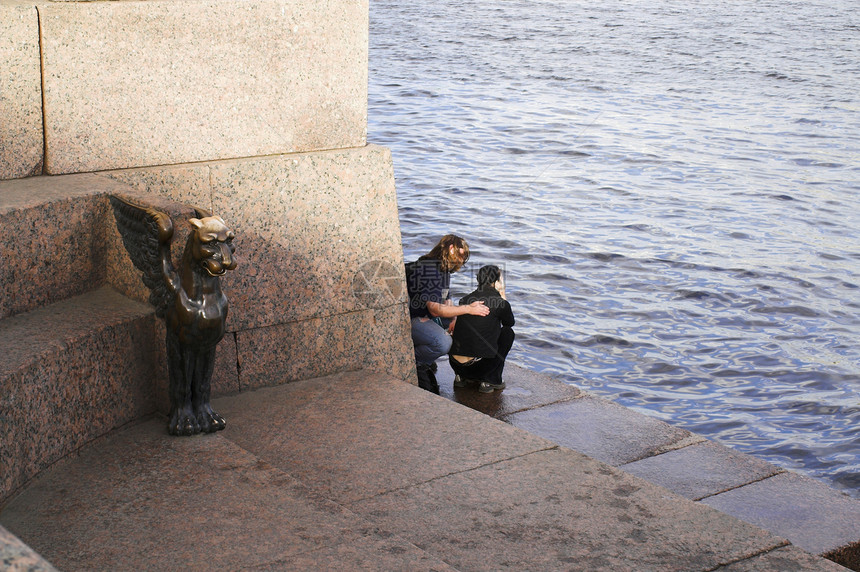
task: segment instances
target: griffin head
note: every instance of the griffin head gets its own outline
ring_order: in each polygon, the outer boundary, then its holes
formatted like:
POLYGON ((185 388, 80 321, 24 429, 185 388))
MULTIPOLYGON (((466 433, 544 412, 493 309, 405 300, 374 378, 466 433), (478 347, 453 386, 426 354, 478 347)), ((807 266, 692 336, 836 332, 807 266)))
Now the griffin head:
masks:
POLYGON ((195 262, 201 266, 209 275, 215 277, 224 275, 229 270, 235 269, 237 264, 233 257, 235 249, 233 242, 234 234, 219 216, 208 216, 201 218, 190 218, 189 223, 193 226, 192 256, 195 262))

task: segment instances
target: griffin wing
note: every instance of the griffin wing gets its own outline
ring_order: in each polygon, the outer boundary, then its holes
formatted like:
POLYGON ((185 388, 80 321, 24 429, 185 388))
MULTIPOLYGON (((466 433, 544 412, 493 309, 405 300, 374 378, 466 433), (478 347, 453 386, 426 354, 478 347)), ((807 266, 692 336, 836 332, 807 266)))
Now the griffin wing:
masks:
POLYGON ((179 280, 171 260, 170 244, 174 231, 173 224, 169 215, 156 209, 132 202, 126 198, 111 195, 110 200, 121 237, 135 267, 143 273, 142 278, 144 283, 150 291, 150 303, 154 306, 159 317, 164 317, 169 306, 173 300, 179 280))
POLYGON ((200 207, 196 205, 191 206, 195 212, 198 219, 200 219, 212 216, 212 212, 210 210, 200 207))

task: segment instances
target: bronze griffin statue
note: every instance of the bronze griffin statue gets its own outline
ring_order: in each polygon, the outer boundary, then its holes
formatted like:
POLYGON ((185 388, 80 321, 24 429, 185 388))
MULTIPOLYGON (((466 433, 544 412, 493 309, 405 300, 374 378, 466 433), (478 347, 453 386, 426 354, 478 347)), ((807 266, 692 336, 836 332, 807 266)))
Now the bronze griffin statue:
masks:
POLYGON ((220 277, 235 268, 233 239, 234 235, 221 218, 195 207, 197 218, 188 219, 192 226, 178 272, 172 261, 170 245, 174 234, 173 222, 168 214, 113 195, 110 199, 123 242, 136 268, 143 272, 143 280, 150 291, 150 302, 156 309, 156 314, 165 320, 170 404, 168 430, 171 435, 189 435, 219 431, 225 428, 225 420, 210 407, 210 382, 213 371, 216 346, 223 337, 229 304, 220 287, 220 277))

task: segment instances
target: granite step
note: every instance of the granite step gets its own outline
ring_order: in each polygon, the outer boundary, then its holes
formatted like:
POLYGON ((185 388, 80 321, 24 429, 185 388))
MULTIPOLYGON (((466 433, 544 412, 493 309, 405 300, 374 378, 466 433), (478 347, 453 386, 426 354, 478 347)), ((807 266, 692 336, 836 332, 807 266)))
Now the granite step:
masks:
POLYGON ((124 428, 46 471, 0 512, 1 525, 61 570, 222 569, 239 570, 518 570, 837 571, 842 567, 797 548, 779 537, 575 451, 385 375, 358 371, 247 392, 213 401, 228 423, 226 431, 189 438, 168 437, 160 417, 124 428))
MULTIPOLYGON (((135 269, 121 241, 107 195, 116 193, 131 197, 169 213, 176 220, 194 215, 192 207, 153 195, 144 195, 130 187, 105 175, 93 174, 76 174, 59 176, 40 176, 0 182, 0 236, 5 237, 0 247, 0 288, 4 293, 0 300, 0 319, 31 310, 85 293, 103 285, 110 285, 127 296, 145 302, 150 294, 141 280, 140 272, 135 269)), ((178 261, 188 230, 185 225, 177 225, 172 248, 174 259, 178 261)))
POLYGON ((0 319, 87 292, 105 281, 106 238, 104 221, 107 213, 107 201, 101 195, 108 184, 105 178, 90 174, 58 177, 43 176, 0 182, 0 233, 4 238, 0 248, 0 288, 5 293, 0 299, 0 319))
POLYGON ((164 361, 159 324, 151 306, 128 299, 107 286, 0 320, 0 468, 0 503, 28 480, 50 465, 104 433, 154 411, 156 386, 166 384, 166 375, 161 365, 164 361))
POLYGON ((443 396, 649 481, 691 500, 700 502, 787 539, 793 544, 811 553, 823 556, 860 571, 860 501, 820 482, 773 465, 750 455, 743 454, 700 436, 564 383, 558 379, 513 365, 506 366, 506 390, 483 395, 472 388, 453 388, 453 371, 445 360, 440 360, 437 376, 443 396))

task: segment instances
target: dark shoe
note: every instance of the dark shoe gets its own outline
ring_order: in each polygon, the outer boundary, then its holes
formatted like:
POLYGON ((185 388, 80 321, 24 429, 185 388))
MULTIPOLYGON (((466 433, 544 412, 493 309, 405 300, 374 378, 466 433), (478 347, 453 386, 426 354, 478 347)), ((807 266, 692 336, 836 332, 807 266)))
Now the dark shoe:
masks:
POLYGON ((501 390, 507 386, 503 380, 498 384, 494 384, 486 381, 481 381, 477 390, 482 393, 490 393, 496 390, 501 390))
POLYGON ((425 364, 417 363, 416 367, 418 383, 419 387, 435 394, 439 394, 439 387, 432 368, 430 364, 425 364))
POLYGON ((468 387, 468 386, 480 383, 478 380, 463 377, 457 374, 454 379, 454 384, 453 382, 454 387, 461 388, 468 387))

